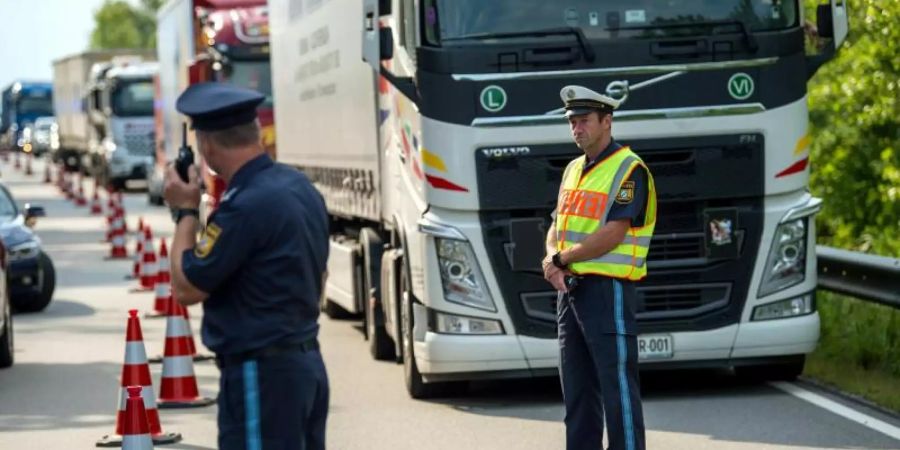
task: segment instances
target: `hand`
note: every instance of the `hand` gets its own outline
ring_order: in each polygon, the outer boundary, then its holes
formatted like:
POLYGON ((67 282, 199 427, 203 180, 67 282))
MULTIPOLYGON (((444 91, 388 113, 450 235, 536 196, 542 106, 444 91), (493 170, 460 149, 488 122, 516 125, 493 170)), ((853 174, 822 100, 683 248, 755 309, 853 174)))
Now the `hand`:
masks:
POLYGON ((554 288, 558 291, 568 292, 568 288, 566 287, 565 278, 572 274, 566 270, 558 269, 548 280, 554 288))
POLYGON ((163 196, 168 205, 173 208, 198 209, 200 204, 201 194, 199 175, 196 167, 192 165, 188 171, 189 181, 186 183, 181 179, 174 164, 169 164, 166 171, 163 196))
POLYGON ((554 265, 552 261, 552 255, 547 255, 542 262, 542 267, 544 274, 545 280, 549 281, 554 274, 562 270, 554 265))

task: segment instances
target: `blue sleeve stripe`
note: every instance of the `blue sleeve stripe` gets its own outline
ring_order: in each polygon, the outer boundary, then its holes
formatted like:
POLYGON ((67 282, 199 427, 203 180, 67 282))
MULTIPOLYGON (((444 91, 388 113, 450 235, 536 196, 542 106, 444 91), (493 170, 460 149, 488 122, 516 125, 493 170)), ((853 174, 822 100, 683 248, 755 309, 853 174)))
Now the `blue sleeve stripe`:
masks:
POLYGON ((243 363, 243 377, 244 391, 245 413, 245 424, 246 450, 262 450, 262 443, 260 427, 260 406, 257 360, 249 360, 243 363))

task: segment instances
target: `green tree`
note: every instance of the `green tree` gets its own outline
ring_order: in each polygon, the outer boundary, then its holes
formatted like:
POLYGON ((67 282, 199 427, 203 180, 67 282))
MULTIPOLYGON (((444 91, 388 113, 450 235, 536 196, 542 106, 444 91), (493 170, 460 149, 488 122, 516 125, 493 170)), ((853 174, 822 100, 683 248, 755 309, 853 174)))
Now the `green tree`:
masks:
MULTIPOLYGON (((876 0, 854 0, 847 3, 850 10, 851 33, 838 57, 826 65, 811 81, 809 95, 812 144, 811 153, 811 190, 826 200, 825 206, 817 221, 821 243, 891 256, 900 254, 900 125, 900 57, 900 2, 876 0)), ((807 17, 815 17, 813 7, 819 0, 806 0, 807 17)))
POLYGON ((164 2, 164 0, 141 0, 139 6, 135 7, 125 0, 105 0, 104 4, 94 13, 95 27, 91 36, 91 48, 98 49, 125 48, 148 49, 155 48, 156 40, 156 12, 164 2))

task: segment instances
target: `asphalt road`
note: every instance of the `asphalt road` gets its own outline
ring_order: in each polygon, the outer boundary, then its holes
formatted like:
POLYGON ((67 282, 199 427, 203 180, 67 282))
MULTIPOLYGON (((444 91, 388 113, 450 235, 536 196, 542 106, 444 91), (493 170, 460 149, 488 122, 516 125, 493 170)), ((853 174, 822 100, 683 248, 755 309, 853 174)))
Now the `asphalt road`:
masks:
MULTIPOLYGON (((106 221, 64 200, 55 188, 41 183, 42 163, 35 164, 37 174, 29 178, 2 162, 0 179, 13 193, 19 204, 30 203, 44 205, 48 214, 36 227, 57 267, 58 283, 55 299, 43 313, 15 315, 15 366, 0 372, 0 449, 88 449, 100 437, 113 431, 128 309, 150 309, 153 294, 127 292, 134 282, 123 279, 130 269, 129 263, 103 261, 109 246, 100 242, 106 221)), ((362 341, 362 333, 356 322, 322 319, 321 341, 332 388, 328 435, 329 449, 564 449, 563 409, 557 379, 477 383, 458 397, 428 402, 411 400, 404 391, 401 365, 371 360, 362 341)), ((745 384, 726 374, 706 372, 650 373, 642 380, 649 449, 900 449, 900 421, 803 384, 745 384)), ((197 409, 161 411, 164 431, 178 431, 185 437, 182 443, 159 448, 188 449, 215 449, 215 406, 197 409)), ((125 196, 129 225, 133 228, 139 215, 149 221, 158 236, 170 236, 172 229, 165 209, 147 206, 144 194, 135 193, 125 196)), ((148 355, 161 352, 166 321, 146 319, 141 321, 148 355)), ((216 396, 219 372, 211 362, 198 362, 194 367, 202 395, 216 396)), ((159 387, 160 365, 150 365, 155 386, 159 387)), ((200 309, 192 307, 193 329, 198 332, 200 309)))

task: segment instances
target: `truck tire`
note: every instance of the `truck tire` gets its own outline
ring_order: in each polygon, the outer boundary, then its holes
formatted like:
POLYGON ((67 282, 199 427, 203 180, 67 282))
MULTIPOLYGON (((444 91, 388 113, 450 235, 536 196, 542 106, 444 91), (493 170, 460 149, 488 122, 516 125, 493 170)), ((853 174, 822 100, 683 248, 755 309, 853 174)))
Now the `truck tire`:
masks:
POLYGON ((9 300, 7 297, 6 306, 3 311, 4 317, 4 324, 0 338, 0 368, 10 367, 14 361, 14 341, 11 308, 9 300))
POLYGON ((805 356, 799 356, 796 360, 788 362, 768 365, 740 366, 734 368, 737 376, 746 380, 754 382, 773 381, 795 381, 803 371, 805 363, 805 356))
POLYGON ((364 294, 365 330, 371 356, 377 360, 388 360, 394 358, 393 344, 384 327, 384 319, 381 301, 381 264, 383 252, 383 241, 372 228, 363 228, 360 234, 360 241, 363 253, 364 294))
POLYGON ((413 340, 414 319, 413 306, 413 297, 405 269, 401 278, 401 324, 402 334, 404 375, 406 387, 410 396, 415 399, 425 399, 441 397, 459 392, 466 386, 463 382, 439 382, 425 383, 415 361, 413 340))
POLYGON ((51 302, 55 288, 55 268, 52 261, 46 253, 41 252, 39 256, 39 264, 43 275, 41 289, 38 294, 26 296, 15 301, 15 307, 17 311, 24 312, 36 312, 44 310, 51 302))

